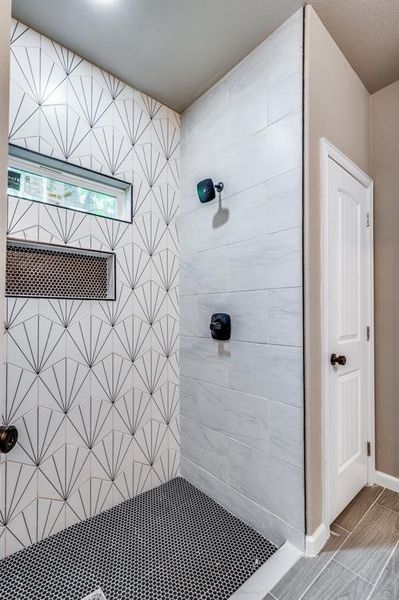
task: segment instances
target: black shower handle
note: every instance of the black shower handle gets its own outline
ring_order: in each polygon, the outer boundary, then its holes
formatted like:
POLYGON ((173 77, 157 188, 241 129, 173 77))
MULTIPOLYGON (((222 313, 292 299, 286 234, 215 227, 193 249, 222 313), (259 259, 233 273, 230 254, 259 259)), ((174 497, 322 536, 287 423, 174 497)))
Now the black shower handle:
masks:
POLYGON ((229 340, 231 335, 231 320, 229 315, 225 313, 214 313, 211 318, 210 329, 212 338, 216 340, 225 341, 229 340))
POLYGON ((7 453, 11 451, 17 443, 18 437, 18 431, 16 427, 12 425, 2 425, 0 428, 0 453, 7 453))

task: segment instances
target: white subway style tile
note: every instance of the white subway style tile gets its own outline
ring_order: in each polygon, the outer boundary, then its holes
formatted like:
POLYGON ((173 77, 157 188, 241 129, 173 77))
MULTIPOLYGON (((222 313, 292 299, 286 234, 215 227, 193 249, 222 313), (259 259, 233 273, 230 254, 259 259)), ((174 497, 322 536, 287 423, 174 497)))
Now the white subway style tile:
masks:
POLYGON ((227 386, 229 377, 229 365, 230 351, 228 343, 219 342, 215 343, 213 339, 195 338, 182 336, 180 342, 180 371, 182 375, 196 379, 227 386))
POLYGON ((214 474, 218 478, 226 482, 229 480, 230 460, 230 439, 225 436, 206 426, 186 418, 182 416, 181 423, 181 444, 182 454, 189 460, 209 472, 214 474))
POLYGON ((180 283, 182 334, 180 353, 181 363, 182 475, 278 545, 287 540, 302 548, 304 536, 302 296, 302 12, 297 12, 182 115, 182 194, 179 233, 182 248, 180 283), (232 319, 231 341, 219 344, 210 338, 209 323, 213 312, 228 312, 232 319), (202 206, 196 195, 196 183, 208 177, 225 184, 222 196, 202 206))
POLYGON ((232 442, 229 447, 230 457, 230 484, 237 490, 295 527, 303 529, 304 511, 303 480, 303 471, 237 442, 232 442))
POLYGON ((257 395, 264 396, 272 400, 295 406, 302 407, 302 385, 303 381, 302 364, 302 349, 293 347, 268 345, 245 342, 230 342, 230 370, 229 385, 234 389, 257 395))
POLYGON ((274 457, 299 468, 303 468, 303 412, 301 407, 290 406, 275 402, 270 402, 270 454, 274 457))
POLYGON ((181 386, 181 414, 190 419, 207 426, 223 434, 264 452, 268 452, 269 424, 269 401, 265 398, 248 394, 217 385, 182 377, 181 386))

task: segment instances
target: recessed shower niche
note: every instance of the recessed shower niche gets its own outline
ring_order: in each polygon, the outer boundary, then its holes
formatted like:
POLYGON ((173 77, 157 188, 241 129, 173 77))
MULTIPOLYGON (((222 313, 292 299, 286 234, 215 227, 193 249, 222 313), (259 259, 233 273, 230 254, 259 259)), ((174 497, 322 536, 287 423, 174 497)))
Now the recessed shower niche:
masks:
POLYGON ((110 252, 96 251, 14 239, 9 238, 7 242, 6 277, 6 297, 17 297, 115 300, 115 254, 110 252))

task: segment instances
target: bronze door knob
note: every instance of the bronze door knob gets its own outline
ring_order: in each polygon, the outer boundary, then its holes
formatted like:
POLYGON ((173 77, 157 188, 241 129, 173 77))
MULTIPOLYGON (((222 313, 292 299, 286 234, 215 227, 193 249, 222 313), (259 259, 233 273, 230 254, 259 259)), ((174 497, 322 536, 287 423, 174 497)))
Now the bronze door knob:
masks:
POLYGON ((333 353, 330 358, 331 365, 336 366, 336 365, 345 366, 347 361, 346 356, 344 355, 338 355, 334 353, 333 353))

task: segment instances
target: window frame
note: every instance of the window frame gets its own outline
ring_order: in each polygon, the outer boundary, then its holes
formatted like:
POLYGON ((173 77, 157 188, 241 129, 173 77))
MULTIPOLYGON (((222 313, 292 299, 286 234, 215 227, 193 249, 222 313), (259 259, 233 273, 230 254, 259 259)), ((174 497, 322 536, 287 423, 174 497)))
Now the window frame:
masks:
POLYGON ((60 203, 34 199, 15 194, 7 189, 7 195, 12 197, 81 213, 120 222, 133 223, 133 196, 131 183, 80 166, 15 145, 9 143, 8 166, 7 171, 14 168, 25 172, 55 180, 91 191, 108 195, 116 198, 116 211, 117 217, 110 216, 70 206, 66 206, 60 203))

